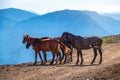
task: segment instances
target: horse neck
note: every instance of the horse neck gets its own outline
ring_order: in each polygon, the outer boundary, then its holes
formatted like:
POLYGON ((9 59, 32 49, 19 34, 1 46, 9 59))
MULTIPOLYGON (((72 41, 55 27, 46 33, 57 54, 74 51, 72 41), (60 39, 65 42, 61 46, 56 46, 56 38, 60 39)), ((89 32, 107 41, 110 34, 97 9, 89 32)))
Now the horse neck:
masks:
POLYGON ((35 39, 31 37, 29 37, 28 42, 31 46, 32 44, 33 46, 34 42, 35 39))
POLYGON ((68 37, 67 37, 69 42, 71 43, 69 44, 73 44, 75 37, 74 35, 68 35, 68 37))
POLYGON ((81 36, 69 35, 68 39, 70 44, 69 43, 70 48, 73 48, 77 46, 75 45, 79 43, 80 45, 82 37, 81 36))

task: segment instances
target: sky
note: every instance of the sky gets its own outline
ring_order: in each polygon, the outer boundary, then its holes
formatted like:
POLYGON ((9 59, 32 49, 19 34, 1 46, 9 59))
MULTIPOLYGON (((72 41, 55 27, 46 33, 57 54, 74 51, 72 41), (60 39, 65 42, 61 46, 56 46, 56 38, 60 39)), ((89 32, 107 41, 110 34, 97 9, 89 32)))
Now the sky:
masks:
POLYGON ((84 10, 95 11, 104 13, 115 12, 120 12, 120 0, 0 0, 0 9, 11 8, 16 8, 30 11, 41 14, 44 14, 50 12, 61 10, 67 9, 76 10, 84 10))

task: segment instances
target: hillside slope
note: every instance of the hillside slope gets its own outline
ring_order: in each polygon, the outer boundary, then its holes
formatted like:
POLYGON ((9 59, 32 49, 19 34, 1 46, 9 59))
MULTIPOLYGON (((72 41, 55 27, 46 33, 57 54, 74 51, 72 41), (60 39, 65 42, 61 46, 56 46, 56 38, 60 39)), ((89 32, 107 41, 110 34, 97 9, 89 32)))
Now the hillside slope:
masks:
MULTIPOLYGON (((102 26, 98 24, 99 23, 95 21, 97 20, 93 20, 90 15, 86 15, 84 12, 84 11, 67 10, 60 10, 62 11, 57 11, 50 13, 35 17, 33 17, 24 21, 21 22, 16 25, 17 27, 21 27, 24 31, 27 31, 29 33, 35 32, 39 34, 39 33, 43 34, 47 34, 46 33, 50 35, 55 34, 59 34, 65 31, 66 31, 79 35, 77 34, 85 36, 95 35, 95 34, 99 36, 109 35, 110 34, 109 31, 105 30, 102 26), (34 30, 33 28, 34 26, 34 30)), ((98 13, 97 17, 99 15, 98 13)))
POLYGON ((106 13, 102 14, 102 15, 110 17, 114 18, 112 19, 120 20, 120 12, 115 13, 117 12, 113 13, 106 13))
POLYGON ((93 58, 93 53, 92 49, 87 50, 83 50, 84 64, 83 66, 76 66, 75 63, 76 59, 76 55, 74 51, 73 57, 73 61, 74 62, 61 65, 52 65, 52 66, 47 64, 42 66, 38 63, 38 65, 34 66, 32 66, 32 63, 26 63, 18 65, 10 65, 0 66, 0 79, 7 80, 5 79, 16 80, 82 80, 80 79, 85 80, 89 79, 92 80, 98 80, 105 79, 103 80, 109 79, 116 80, 120 79, 120 42, 118 43, 111 43, 103 46, 103 63, 99 65, 97 64, 99 60, 99 56, 98 56, 94 65, 89 65, 93 58))
MULTIPOLYGON (((37 14, 27 11, 19 9, 13 8, 9 8, 5 9, 1 9, 0 12, 0 16, 3 16, 16 21, 22 21, 28 19, 32 17, 39 16, 37 14)), ((6 20, 7 20, 7 19, 6 18, 6 20)))

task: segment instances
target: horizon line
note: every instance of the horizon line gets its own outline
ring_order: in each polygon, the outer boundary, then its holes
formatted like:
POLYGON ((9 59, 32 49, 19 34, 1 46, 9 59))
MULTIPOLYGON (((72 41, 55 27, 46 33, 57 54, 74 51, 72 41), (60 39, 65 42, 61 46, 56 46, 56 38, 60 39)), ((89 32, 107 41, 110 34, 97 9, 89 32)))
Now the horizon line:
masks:
POLYGON ((54 12, 58 11, 67 10, 82 11, 86 11, 95 12, 102 14, 109 13, 120 14, 120 11, 116 12, 118 11, 108 12, 101 12, 93 10, 89 10, 83 9, 80 10, 76 9, 62 9, 49 11, 42 13, 35 11, 21 8, 7 7, 9 8, 0 8, 0 10, 9 9, 11 8, 12 10, 12 8, 15 9, 23 10, 29 12, 41 15, 54 12))

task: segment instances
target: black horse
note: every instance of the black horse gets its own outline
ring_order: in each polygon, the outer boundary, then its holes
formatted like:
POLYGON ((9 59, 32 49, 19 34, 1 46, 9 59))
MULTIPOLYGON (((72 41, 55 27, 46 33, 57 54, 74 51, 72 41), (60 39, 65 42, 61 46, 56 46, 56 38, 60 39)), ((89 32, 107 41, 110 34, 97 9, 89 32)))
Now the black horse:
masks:
POLYGON ((102 48, 101 50, 102 42, 103 42, 102 39, 96 36, 91 37, 87 38, 79 36, 76 36, 70 33, 66 32, 64 32, 61 37, 61 41, 62 41, 67 45, 72 45, 73 48, 77 49, 77 59, 76 64, 78 64, 79 60, 79 54, 81 57, 81 64, 80 62, 81 66, 83 62, 82 49, 88 49, 93 48, 94 53, 94 57, 91 63, 92 65, 95 60, 97 55, 97 50, 98 50, 100 55, 100 59, 99 64, 101 64, 102 60, 102 48))

